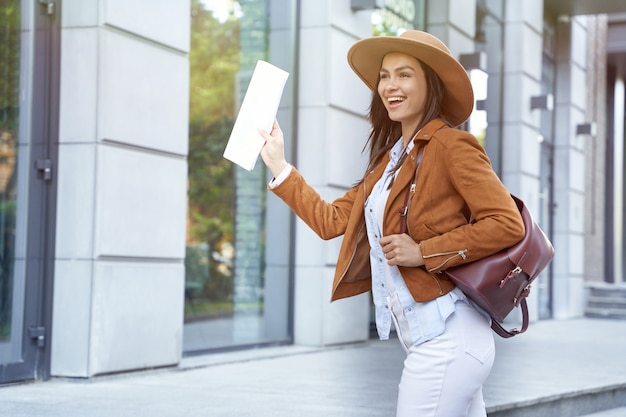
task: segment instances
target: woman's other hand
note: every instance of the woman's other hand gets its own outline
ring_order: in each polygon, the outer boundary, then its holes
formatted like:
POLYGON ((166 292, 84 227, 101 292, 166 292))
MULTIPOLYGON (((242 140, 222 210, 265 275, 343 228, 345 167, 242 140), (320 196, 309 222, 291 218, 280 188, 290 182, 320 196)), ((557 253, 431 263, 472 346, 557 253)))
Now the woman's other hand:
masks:
POLYGON ((403 266, 408 267, 416 267, 424 265, 424 261, 421 253, 421 249, 418 243, 413 240, 408 234, 393 234, 381 238, 379 241, 389 265, 403 266))
POLYGON ((267 132, 259 128, 260 135, 265 139, 265 143, 261 150, 261 156, 265 164, 272 173, 273 177, 277 177, 288 164, 284 155, 284 144, 283 133, 277 121, 275 119, 271 132, 267 132))

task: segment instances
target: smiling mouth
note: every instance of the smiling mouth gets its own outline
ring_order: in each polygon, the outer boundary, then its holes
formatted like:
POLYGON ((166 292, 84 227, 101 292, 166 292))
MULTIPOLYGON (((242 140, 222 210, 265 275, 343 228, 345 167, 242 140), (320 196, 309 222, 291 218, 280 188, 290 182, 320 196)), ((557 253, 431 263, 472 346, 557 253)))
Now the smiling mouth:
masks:
POLYGON ((392 96, 394 97, 389 97, 387 98, 387 102, 390 108, 398 107, 400 105, 405 101, 405 98, 404 97, 396 96, 392 96))

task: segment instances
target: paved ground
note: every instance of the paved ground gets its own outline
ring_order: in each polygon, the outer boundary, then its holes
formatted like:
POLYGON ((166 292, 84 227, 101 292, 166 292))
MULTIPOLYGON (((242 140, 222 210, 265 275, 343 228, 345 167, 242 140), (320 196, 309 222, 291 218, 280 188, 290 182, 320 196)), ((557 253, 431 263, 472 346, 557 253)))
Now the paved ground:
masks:
MULTIPOLYGON (((372 341, 367 343, 324 349, 314 349, 294 346, 270 348, 186 358, 179 368, 96 378, 90 381, 55 379, 48 381, 0 387, 0 416, 23 417, 170 417, 193 416, 228 417, 320 417, 392 417, 394 413, 397 384, 403 360, 403 352, 395 339, 386 342, 372 341)), ((497 337, 497 357, 494 369, 485 388, 485 397, 489 410, 495 411, 512 406, 518 407, 580 392, 593 392, 608 386, 626 387, 626 321, 594 319, 534 322, 526 334, 507 340, 497 337)), ((614 412, 611 416, 623 416, 623 410, 614 412)))

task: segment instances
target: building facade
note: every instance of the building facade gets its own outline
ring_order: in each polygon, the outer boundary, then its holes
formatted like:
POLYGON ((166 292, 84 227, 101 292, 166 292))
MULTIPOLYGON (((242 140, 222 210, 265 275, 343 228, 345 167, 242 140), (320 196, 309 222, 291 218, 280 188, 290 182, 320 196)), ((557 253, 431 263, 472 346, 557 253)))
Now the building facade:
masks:
POLYGON ((363 151, 369 128, 366 116, 371 95, 347 65, 346 53, 354 41, 373 34, 397 34, 409 28, 423 29, 442 39, 470 73, 477 99, 474 113, 464 126, 482 141, 497 173, 511 192, 523 198, 556 247, 555 259, 534 285, 529 302, 533 320, 574 318, 586 314, 589 287, 619 288, 625 282, 624 137, 626 60, 626 5, 614 1, 510 0, 239 0, 199 0, 150 2, 143 0, 11 0, 0 5, 0 163, 2 259, 0 282, 0 383, 55 377, 89 378, 99 375, 177 365, 184 356, 283 344, 323 346, 364 341, 370 337, 371 314, 369 293, 330 304, 330 290, 340 239, 322 241, 265 188, 268 175, 260 162, 248 172, 221 157, 257 60, 266 60, 290 73, 277 116, 285 135, 288 158, 327 200, 342 196, 361 175, 368 159, 363 151))

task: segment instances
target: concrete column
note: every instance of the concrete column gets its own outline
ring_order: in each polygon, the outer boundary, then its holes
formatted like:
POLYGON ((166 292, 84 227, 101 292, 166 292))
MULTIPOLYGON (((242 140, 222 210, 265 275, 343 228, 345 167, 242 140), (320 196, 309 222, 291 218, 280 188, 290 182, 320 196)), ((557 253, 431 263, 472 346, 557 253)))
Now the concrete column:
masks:
MULTIPOLYGON (((504 7, 504 40, 502 86, 502 133, 501 140, 502 154, 500 174, 502 180, 512 193, 522 198, 533 213, 540 213, 540 156, 541 148, 539 140, 540 134, 540 113, 531 109, 530 102, 532 97, 541 93, 542 32, 543 26, 543 0, 534 0, 521 2, 513 0, 507 0, 504 7)), ((533 291, 528 300, 530 307, 531 319, 536 319, 538 315, 538 291, 533 291)))
POLYGON ((454 56, 458 59, 460 54, 475 52, 474 40, 476 29, 476 0, 427 0, 427 14, 426 30, 443 41, 452 52, 454 56))
POLYGON ((146 4, 121 0, 68 0, 63 2, 57 224, 51 371, 54 376, 83 377, 129 370, 173 365, 179 362, 182 352, 187 167, 189 66, 187 56, 189 50, 190 4, 189 0, 146 4))
POLYGON ((613 221, 615 233, 614 238, 613 268, 614 274, 614 282, 617 284, 622 284, 626 281, 624 268, 625 266, 625 246, 624 239, 626 230, 625 226, 624 195, 624 183, 625 179, 624 166, 624 146, 625 130, 624 126, 625 114, 624 102, 626 95, 625 80, 622 78, 617 78, 614 87, 614 101, 615 105, 613 118, 614 120, 613 132, 614 138, 613 165, 614 169, 613 173, 614 183, 613 187, 614 199, 614 205, 613 210, 614 216, 613 221))
POLYGON ((589 135, 580 135, 575 131, 578 124, 586 123, 587 89, 586 79, 587 63, 586 39, 587 33, 587 17, 582 16, 570 19, 566 17, 560 18, 556 28, 557 39, 555 113, 555 131, 554 194, 555 201, 553 242, 556 250, 554 261, 554 279, 553 313, 555 318, 569 318, 583 315, 584 307, 584 289, 583 282, 585 251, 585 182, 586 162, 585 153, 590 139, 589 135))
MULTIPOLYGON (((302 0, 300 14, 299 74, 297 111, 299 121, 293 136, 297 141, 297 152, 292 162, 303 174, 309 183, 329 201, 343 195, 364 173, 367 155, 360 155, 370 130, 366 117, 371 97, 369 91, 347 65, 346 54, 351 45, 360 38, 372 35, 371 11, 353 12, 350 7, 350 0, 302 0)), ((295 234, 295 300, 294 323, 296 344, 318 346, 366 340, 369 336, 369 317, 370 295, 365 294, 329 304, 333 274, 341 238, 327 242, 314 235, 304 223, 297 220, 295 234)))
POLYGON ((595 122, 596 134, 587 136, 586 140, 587 144, 585 155, 586 172, 585 191, 585 260, 584 267, 586 283, 605 282, 605 219, 606 193, 612 191, 606 189, 607 115, 607 47, 606 43, 607 29, 607 15, 602 15, 588 17, 589 21, 587 41, 587 58, 588 66, 586 78, 587 91, 585 120, 589 122, 595 122))

